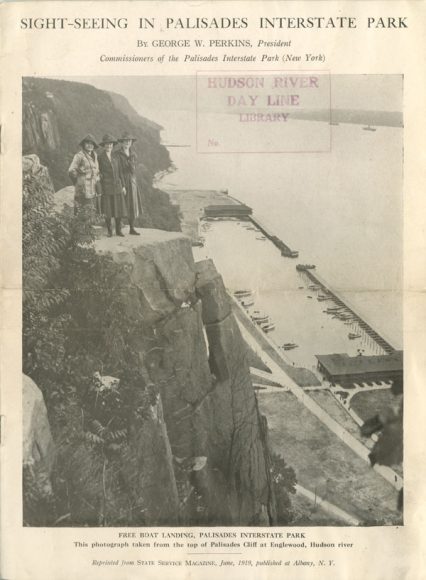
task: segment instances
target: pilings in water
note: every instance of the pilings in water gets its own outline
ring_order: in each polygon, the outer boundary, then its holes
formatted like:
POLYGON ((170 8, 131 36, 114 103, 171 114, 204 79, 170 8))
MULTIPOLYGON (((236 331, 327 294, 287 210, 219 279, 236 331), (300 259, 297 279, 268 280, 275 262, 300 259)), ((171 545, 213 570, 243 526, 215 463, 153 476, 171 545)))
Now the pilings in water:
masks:
POLYGON ((330 295, 335 303, 339 306, 343 307, 351 313, 354 319, 362 330, 381 347, 388 354, 394 353, 395 349, 392 345, 377 332, 362 318, 350 307, 314 273, 311 270, 307 269, 302 271, 307 277, 329 295, 330 295))

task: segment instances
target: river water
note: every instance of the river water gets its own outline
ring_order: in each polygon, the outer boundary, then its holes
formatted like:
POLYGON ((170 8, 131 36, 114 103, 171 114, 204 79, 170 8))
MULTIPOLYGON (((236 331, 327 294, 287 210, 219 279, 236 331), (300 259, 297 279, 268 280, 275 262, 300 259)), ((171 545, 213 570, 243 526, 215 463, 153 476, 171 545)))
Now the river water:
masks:
MULTIPOLYGON (((309 319, 319 306, 316 297, 295 299, 299 286, 294 274, 295 262, 316 264, 318 273, 341 294, 396 347, 402 348, 402 225, 403 210, 402 187, 402 128, 378 127, 376 131, 366 131, 359 125, 343 124, 332 126, 331 151, 327 153, 269 154, 197 154, 195 142, 195 120, 193 115, 183 111, 166 111, 160 120, 165 128, 162 139, 167 143, 188 146, 170 148, 170 153, 177 170, 162 180, 162 186, 178 188, 229 189, 229 194, 251 206, 256 217, 293 249, 299 250, 299 258, 295 260, 280 258, 271 243, 255 239, 259 235, 233 222, 217 222, 207 234, 207 243, 199 257, 212 256, 229 287, 235 287, 230 280, 234 271, 246 271, 247 276, 234 281, 238 288, 248 286, 259 293, 262 288, 262 308, 276 318, 281 310, 295 313, 303 311, 309 319), (281 291, 286 287, 290 292, 273 297, 274 280, 281 291), (278 268, 288 272, 287 276, 278 275, 278 268), (262 272, 253 278, 252 271, 262 272), (211 236, 215 231, 216 242, 211 236)), ((342 352, 342 331, 316 335, 317 344, 325 340, 323 352, 342 352)), ((307 145, 317 121, 292 121, 293 129, 304 135, 303 140, 307 145)), ((324 315, 319 319, 314 315, 316 330, 312 329, 313 337, 323 326, 336 323, 324 315)), ((303 339, 297 335, 297 320, 290 325, 292 336, 282 336, 285 342, 296 342, 303 339)), ((355 351, 361 346, 354 343, 344 351, 355 351)), ((338 321, 346 336, 349 327, 338 321)), ((323 301, 322 310, 329 304, 323 301)))

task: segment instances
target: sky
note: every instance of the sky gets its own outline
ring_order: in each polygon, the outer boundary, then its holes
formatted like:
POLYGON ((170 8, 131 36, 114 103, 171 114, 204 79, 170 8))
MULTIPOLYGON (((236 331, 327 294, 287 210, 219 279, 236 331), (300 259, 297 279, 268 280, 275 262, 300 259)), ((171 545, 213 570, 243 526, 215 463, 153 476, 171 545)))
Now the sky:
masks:
MULTIPOLYGON (((195 101, 195 76, 113 76, 108 77, 98 76, 96 77, 60 77, 65 80, 88 83, 100 89, 116 92, 125 96, 138 113, 160 123, 162 122, 162 112, 193 110, 195 101)), ((331 88, 333 108, 346 109, 397 111, 402 111, 403 97, 403 75, 332 75, 331 88)))

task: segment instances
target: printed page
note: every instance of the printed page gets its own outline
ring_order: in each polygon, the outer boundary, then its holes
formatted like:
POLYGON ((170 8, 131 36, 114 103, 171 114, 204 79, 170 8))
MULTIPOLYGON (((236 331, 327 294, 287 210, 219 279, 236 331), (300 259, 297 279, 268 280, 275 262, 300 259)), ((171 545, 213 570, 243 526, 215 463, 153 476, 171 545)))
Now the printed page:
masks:
POLYGON ((425 128, 425 2, 273 2, 10 2, 1 4, 1 245, 2 249, 1 344, 1 578, 42 580, 160 578, 420 579, 425 577, 423 527, 425 516, 424 456, 425 298, 425 157, 421 139, 425 128))

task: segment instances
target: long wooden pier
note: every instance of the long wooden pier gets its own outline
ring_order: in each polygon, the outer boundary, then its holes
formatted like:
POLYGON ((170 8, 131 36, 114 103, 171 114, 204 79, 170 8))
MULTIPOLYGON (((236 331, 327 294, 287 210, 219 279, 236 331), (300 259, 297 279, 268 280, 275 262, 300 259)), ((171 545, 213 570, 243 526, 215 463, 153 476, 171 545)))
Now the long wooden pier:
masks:
POLYGON ((269 231, 258 219, 249 214, 248 218, 259 231, 266 237, 281 251, 281 255, 287 257, 294 258, 298 258, 298 251, 292 250, 281 240, 276 236, 269 231))
POLYGON ((371 325, 364 320, 352 307, 347 305, 346 301, 338 295, 335 291, 328 287, 327 283, 323 280, 315 273, 310 269, 299 270, 304 274, 313 282, 329 295, 337 305, 343 307, 350 312, 353 318, 358 324, 378 345, 382 347, 385 352, 389 354, 393 353, 396 349, 385 338, 373 329, 371 325))

